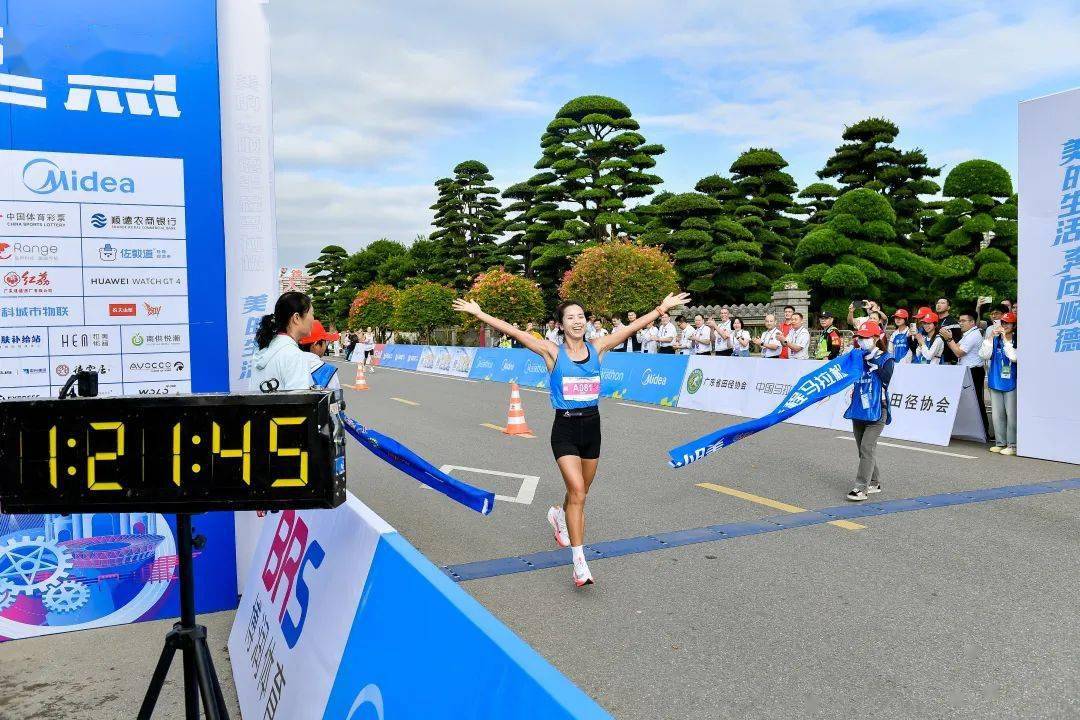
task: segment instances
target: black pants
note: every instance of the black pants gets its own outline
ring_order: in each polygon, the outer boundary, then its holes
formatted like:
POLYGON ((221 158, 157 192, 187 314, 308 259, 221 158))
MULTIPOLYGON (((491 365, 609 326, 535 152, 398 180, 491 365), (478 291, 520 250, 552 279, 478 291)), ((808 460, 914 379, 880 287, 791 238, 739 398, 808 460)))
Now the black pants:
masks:
POLYGON ((733 356, 733 350, 731 349, 724 350, 716 351, 716 356, 733 356))
POLYGON ((971 367, 970 369, 978 404, 980 418, 984 428, 986 438, 988 442, 992 442, 993 438, 993 433, 992 428, 988 422, 987 417, 984 393, 986 373, 985 367, 971 367))
POLYGON ((657 349, 659 354, 675 354, 675 349, 670 346, 661 346, 657 349))

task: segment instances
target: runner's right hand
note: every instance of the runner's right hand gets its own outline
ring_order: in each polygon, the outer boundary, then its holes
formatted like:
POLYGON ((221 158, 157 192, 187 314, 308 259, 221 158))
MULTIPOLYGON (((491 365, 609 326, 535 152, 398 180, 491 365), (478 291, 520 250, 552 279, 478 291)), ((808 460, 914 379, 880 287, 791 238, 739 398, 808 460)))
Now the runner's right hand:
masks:
POLYGON ((475 316, 479 315, 482 311, 477 301, 461 299, 460 298, 453 301, 453 309, 457 311, 467 313, 475 316))

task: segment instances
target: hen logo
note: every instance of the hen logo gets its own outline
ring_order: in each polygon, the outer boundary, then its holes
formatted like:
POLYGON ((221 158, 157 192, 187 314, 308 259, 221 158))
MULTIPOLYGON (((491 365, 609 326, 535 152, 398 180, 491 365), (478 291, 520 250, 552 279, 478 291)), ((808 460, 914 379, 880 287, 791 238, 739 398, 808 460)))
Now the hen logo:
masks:
POLYGON ((51 194, 59 190, 68 192, 75 191, 131 194, 135 192, 135 184, 133 179, 129 177, 118 178, 100 174, 96 169, 87 174, 75 170, 65 170, 49 159, 37 158, 27 162, 22 171, 22 180, 25 187, 35 194, 44 195, 51 194))
POLYGON ((91 222, 92 226, 98 229, 104 228, 107 224, 107 219, 105 215, 101 213, 96 213, 91 216, 91 222))
POLYGON ((270 596, 271 605, 275 607, 280 603, 278 618, 285 641, 290 649, 296 646, 303 630, 310 598, 310 591, 304 577, 306 572, 319 568, 325 559, 325 552, 317 541, 309 541, 308 525, 292 510, 282 512, 262 574, 263 585, 270 596), (299 607, 299 619, 294 618, 287 606, 295 593, 296 603, 299 607))

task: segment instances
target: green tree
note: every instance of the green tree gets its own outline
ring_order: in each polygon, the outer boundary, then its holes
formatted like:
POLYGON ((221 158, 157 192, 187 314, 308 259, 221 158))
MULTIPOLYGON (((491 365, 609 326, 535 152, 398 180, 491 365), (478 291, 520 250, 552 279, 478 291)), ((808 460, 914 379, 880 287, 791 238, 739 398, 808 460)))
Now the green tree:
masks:
POLYGON ((402 243, 382 238, 373 242, 360 251, 349 256, 344 263, 345 281, 334 295, 332 305, 333 316, 343 325, 347 319, 351 305, 359 290, 376 282, 383 281, 382 270, 397 259, 404 258, 408 251, 402 243))
POLYGON ((920 148, 905 152, 892 145, 900 131, 897 125, 885 118, 868 118, 846 127, 842 137, 846 142, 836 148, 822 170, 817 173, 819 178, 836 178, 844 191, 859 188, 868 188, 887 196, 897 215, 897 229, 900 236, 899 242, 910 248, 917 248, 922 239, 921 232, 928 213, 920 196, 936 194, 940 188, 932 178, 939 176, 942 168, 929 166, 925 153, 920 148))
POLYGON ((840 192, 836 187, 828 183, 816 182, 809 185, 799 192, 798 197, 806 201, 799 204, 798 209, 799 214, 806 216, 807 230, 826 222, 828 214, 840 192))
MULTIPOLYGON (((515 323, 523 327, 526 322, 540 320, 545 314, 545 303, 539 286, 533 281, 508 272, 502 268, 495 268, 479 275, 466 295, 467 298, 474 300, 487 312, 508 322, 515 323)), ((475 322, 471 315, 466 317, 468 321, 475 322)))
POLYGON ((812 298, 821 309, 842 317, 846 315, 849 303, 856 298, 868 298, 891 304, 904 292, 909 283, 933 276, 935 268, 933 263, 895 245, 896 233, 896 213, 884 196, 869 188, 857 188, 841 195, 834 204, 825 223, 811 230, 799 243, 795 251, 794 262, 812 293, 812 298))
POLYGON ((567 246, 566 241, 548 241, 549 235, 562 227, 564 223, 576 216, 573 210, 560 208, 555 201, 537 199, 537 188, 547 180, 547 176, 536 176, 529 181, 512 185, 503 192, 503 197, 512 201, 505 208, 508 216, 502 230, 511 234, 507 242, 507 252, 519 261, 526 278, 535 278, 537 274, 534 264, 537 258, 543 255, 549 244, 567 246))
POLYGON ((424 281, 412 285, 398 294, 392 318, 392 327, 406 331, 417 331, 421 333, 422 341, 429 341, 435 328, 451 325, 456 319, 456 314, 452 308, 452 303, 457 294, 452 288, 432 282, 424 281))
POLYGON ((964 303, 974 303, 980 296, 990 296, 997 300, 1016 297, 1017 262, 1017 200, 1009 173, 1001 166, 989 160, 975 159, 958 164, 947 175, 944 186, 944 195, 950 199, 944 203, 941 214, 929 229, 926 253, 939 263, 939 277, 932 287, 934 293, 964 303))
POLYGON ((393 287, 384 283, 375 283, 359 291, 350 306, 348 328, 352 330, 370 327, 382 330, 390 326, 392 321, 398 291, 393 287))
POLYGON ((561 299, 578 301, 589 312, 605 316, 633 311, 640 313, 653 309, 668 293, 676 292, 678 285, 678 277, 670 258, 658 248, 643 246, 627 241, 613 241, 590 247, 577 257, 559 289, 561 299))
POLYGON ((534 166, 542 171, 527 183, 534 189, 534 201, 570 205, 574 210, 573 218, 551 217, 558 227, 549 233, 547 239, 553 242, 600 241, 640 230, 635 212, 627 206, 628 201, 649 196, 662 181, 660 177, 647 171, 656 165, 654 157, 665 152, 662 145, 647 143, 629 108, 617 99, 601 96, 582 96, 569 101, 559 110, 541 138, 542 157, 534 166))
MULTIPOLYGON (((789 165, 778 152, 769 148, 751 148, 740 155, 730 167, 734 189, 739 195, 731 200, 740 203, 733 210, 734 216, 741 224, 752 232, 762 251, 761 273, 772 280, 790 272, 790 258, 800 233, 801 224, 789 215, 796 207, 793 196, 798 187, 793 177, 782 169, 789 165)), ((766 289, 760 288, 759 294, 766 289)))
POLYGON ((340 317, 334 313, 334 298, 346 280, 344 266, 349 255, 345 249, 336 245, 329 245, 322 249, 317 259, 307 264, 305 268, 312 277, 310 286, 312 301, 316 317, 324 318, 331 322, 340 317))
POLYGON ((505 220, 504 213, 498 199, 499 189, 489 184, 494 180, 486 165, 476 160, 470 160, 455 165, 453 178, 444 178, 437 181, 438 197, 436 204, 430 207, 435 213, 433 224, 437 229, 429 235, 437 247, 437 270, 445 281, 459 289, 467 287, 470 279, 487 268, 512 262, 504 247, 497 242, 505 220))

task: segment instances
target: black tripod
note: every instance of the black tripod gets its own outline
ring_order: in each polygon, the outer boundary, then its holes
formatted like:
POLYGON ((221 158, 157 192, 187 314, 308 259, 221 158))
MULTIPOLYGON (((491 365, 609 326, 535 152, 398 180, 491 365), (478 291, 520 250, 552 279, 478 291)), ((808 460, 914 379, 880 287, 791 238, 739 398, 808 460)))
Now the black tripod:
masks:
POLYGON ((152 714, 176 651, 183 651, 185 720, 200 720, 199 699, 200 695, 207 720, 230 720, 207 642, 206 626, 197 625, 195 614, 191 516, 185 513, 177 513, 176 518, 180 590, 180 620, 166 636, 164 646, 140 710, 137 720, 150 720, 152 714))

